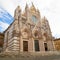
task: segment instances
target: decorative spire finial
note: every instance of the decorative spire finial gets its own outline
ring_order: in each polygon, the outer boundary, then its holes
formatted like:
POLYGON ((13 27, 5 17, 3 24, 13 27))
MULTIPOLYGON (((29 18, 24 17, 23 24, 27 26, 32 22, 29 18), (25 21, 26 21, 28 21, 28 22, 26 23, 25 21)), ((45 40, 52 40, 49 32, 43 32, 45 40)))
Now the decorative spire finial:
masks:
POLYGON ((36 9, 32 1, 32 6, 30 8, 31 11, 36 11, 36 9))
POLYGON ((21 10, 20 6, 18 4, 17 9, 17 10, 21 10))
POLYGON ((21 10, 20 6, 16 6, 18 7, 15 9, 14 15, 15 19, 18 19, 19 14, 20 16, 21 10))
POLYGON ((32 3, 32 7, 34 7, 35 9, 33 2, 32 3))
POLYGON ((29 8, 28 7, 28 4, 26 2, 26 6, 25 9, 29 8))

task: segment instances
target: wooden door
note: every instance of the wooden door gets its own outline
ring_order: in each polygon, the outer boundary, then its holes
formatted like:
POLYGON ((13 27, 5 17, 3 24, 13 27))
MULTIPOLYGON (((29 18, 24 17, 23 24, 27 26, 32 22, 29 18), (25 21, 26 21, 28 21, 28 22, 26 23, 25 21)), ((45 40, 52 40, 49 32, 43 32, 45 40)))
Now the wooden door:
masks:
POLYGON ((23 51, 28 51, 28 41, 23 41, 23 51))

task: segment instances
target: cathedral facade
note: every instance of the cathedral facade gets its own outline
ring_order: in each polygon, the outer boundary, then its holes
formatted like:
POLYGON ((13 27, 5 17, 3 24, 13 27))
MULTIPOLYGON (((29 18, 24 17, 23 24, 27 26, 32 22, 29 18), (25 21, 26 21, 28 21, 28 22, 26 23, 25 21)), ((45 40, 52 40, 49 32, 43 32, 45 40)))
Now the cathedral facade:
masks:
POLYGON ((27 3, 26 5, 25 10, 26 11, 22 12, 20 6, 19 6, 15 9, 14 16, 14 20, 10 25, 4 32, 4 44, 3 49, 4 51, 19 52, 25 52, 23 51, 31 52, 35 52, 38 51, 36 52, 47 51, 53 51, 54 49, 53 43, 52 36, 49 24, 47 19, 46 18, 46 17, 41 18, 41 16, 39 10, 35 8, 34 4, 33 6, 33 3, 31 7, 28 7, 27 3))

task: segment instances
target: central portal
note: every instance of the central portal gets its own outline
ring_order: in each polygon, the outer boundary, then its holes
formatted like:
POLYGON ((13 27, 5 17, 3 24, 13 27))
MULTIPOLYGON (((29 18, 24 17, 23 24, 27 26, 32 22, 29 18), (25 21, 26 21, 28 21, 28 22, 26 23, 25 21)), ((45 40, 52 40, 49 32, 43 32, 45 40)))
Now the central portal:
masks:
POLYGON ((35 51, 40 51, 39 48, 39 40, 34 40, 35 46, 35 51))
POLYGON ((23 41, 23 51, 28 51, 28 41, 23 41))

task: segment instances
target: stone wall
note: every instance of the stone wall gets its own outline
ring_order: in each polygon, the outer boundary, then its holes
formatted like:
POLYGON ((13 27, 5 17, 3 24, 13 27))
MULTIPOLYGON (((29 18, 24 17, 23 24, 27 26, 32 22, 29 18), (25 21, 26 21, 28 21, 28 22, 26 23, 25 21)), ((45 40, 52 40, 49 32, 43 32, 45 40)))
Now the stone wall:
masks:
POLYGON ((60 51, 60 38, 54 40, 55 50, 60 51))

